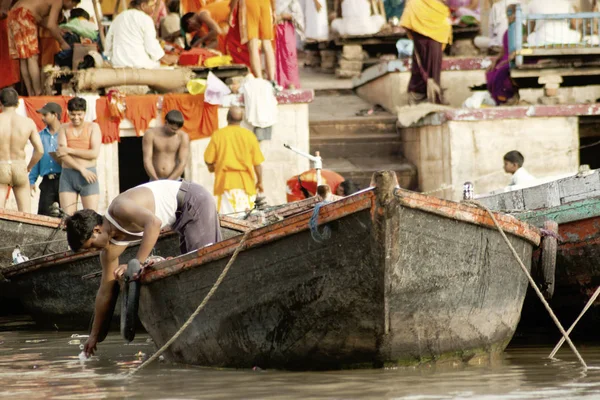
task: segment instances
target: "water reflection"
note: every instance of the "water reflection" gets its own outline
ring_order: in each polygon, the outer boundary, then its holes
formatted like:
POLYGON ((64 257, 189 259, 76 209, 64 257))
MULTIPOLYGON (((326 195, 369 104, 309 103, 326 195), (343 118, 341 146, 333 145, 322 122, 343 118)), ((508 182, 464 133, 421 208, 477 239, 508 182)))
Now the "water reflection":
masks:
POLYGON ((540 399, 600 398, 600 345, 582 346, 578 348, 591 368, 585 373, 567 347, 558 352, 558 360, 545 359, 553 346, 523 346, 510 348, 504 356, 488 360, 474 360, 468 364, 445 363, 409 368, 303 373, 275 371, 222 370, 156 363, 132 378, 127 378, 127 372, 139 365, 155 348, 140 335, 132 345, 124 345, 118 335, 112 335, 101 345, 99 356, 85 362, 79 360, 79 343, 66 333, 4 332, 0 334, 0 398, 21 399, 37 398, 60 399, 134 398, 157 399, 305 398, 320 399, 359 399, 376 398, 401 399, 540 399))

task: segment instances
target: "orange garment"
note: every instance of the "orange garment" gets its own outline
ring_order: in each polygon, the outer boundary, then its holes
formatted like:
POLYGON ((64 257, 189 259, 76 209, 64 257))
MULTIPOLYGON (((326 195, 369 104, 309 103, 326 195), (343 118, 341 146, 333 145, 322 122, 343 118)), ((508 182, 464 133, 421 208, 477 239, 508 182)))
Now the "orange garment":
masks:
POLYGON ((188 134, 191 140, 199 139, 205 137, 209 137, 218 127, 218 105, 204 103, 204 95, 176 94, 166 94, 163 98, 163 117, 169 110, 178 110, 183 114, 185 122, 182 130, 188 134))
POLYGON ((222 0, 181 0, 180 4, 182 9, 182 16, 189 12, 193 12, 196 13, 200 11, 204 7, 211 4, 216 2, 220 2, 222 0))
POLYGON ((76 131, 74 126, 70 122, 66 130, 67 147, 75 149, 88 150, 91 148, 90 137, 91 139, 92 125, 90 122, 84 122, 79 135, 74 134, 76 131))
MULTIPOLYGON (((201 8, 199 12, 208 12, 211 18, 217 23, 224 33, 218 36, 217 39, 218 43, 217 48, 222 54, 227 54, 227 48, 226 44, 227 33, 229 29, 228 20, 230 9, 230 0, 223 0, 221 1, 213 2, 201 8)), ((208 29, 203 23, 202 26, 196 35, 201 37, 208 34, 208 29)))
POLYGON ((142 95, 138 96, 126 96, 126 107, 124 116, 133 123, 137 136, 141 136, 140 132, 145 132, 148 128, 151 121, 157 117, 158 113, 158 95, 142 95))
POLYGON ((230 55, 234 64, 242 64, 250 66, 250 56, 247 44, 243 44, 240 30, 240 26, 238 15, 240 7, 237 7, 233 13, 233 21, 238 21, 229 30, 225 40, 226 44, 226 54, 230 55))
POLYGON ((109 105, 109 101, 108 97, 102 97, 96 100, 96 113, 97 117, 96 121, 100 128, 102 135, 102 143, 107 144, 116 141, 120 141, 120 134, 119 127, 121 120, 110 115, 109 105))
POLYGON ((7 20, 0 20, 0 64, 3 70, 0 74, 0 88, 8 87, 20 81, 20 76, 19 61, 12 59, 9 54, 8 33, 8 27, 7 20))
POLYGON ((273 11, 271 8, 270 0, 251 0, 245 1, 246 11, 247 36, 248 40, 256 39, 265 40, 273 40, 274 36, 273 15, 273 11))
POLYGON ((64 111, 61 117, 61 122, 65 123, 69 121, 67 113, 67 103, 70 98, 63 96, 40 96, 36 97, 23 97, 24 102, 27 114, 28 117, 32 119, 35 123, 40 132, 46 125, 42 120, 42 115, 36 112, 40 109, 47 103, 50 102, 54 102, 60 105, 64 111))
POLYGON ((38 30, 37 22, 31 11, 24 8, 21 7, 9 10, 7 19, 8 25, 8 40, 10 57, 14 59, 27 59, 39 53, 38 30))
POLYGON ((40 66, 43 67, 47 65, 54 65, 54 59, 55 55, 61 51, 60 45, 56 39, 52 35, 49 30, 40 27, 39 34, 40 62, 40 66))
POLYGON ((215 179, 213 195, 218 196, 229 190, 238 189, 244 190, 250 196, 256 194, 254 167, 261 164, 265 159, 260 148, 259 143, 254 133, 237 125, 231 125, 214 132, 209 143, 204 155, 204 159, 207 164, 214 164, 215 179))
MULTIPOLYGON (((294 176, 287 181, 287 191, 286 189, 287 202, 299 201, 305 199, 306 197, 302 191, 303 187, 308 193, 310 197, 316 195, 317 189, 316 169, 311 169, 306 171, 299 175, 294 176), (300 178, 301 184, 298 179, 298 178, 300 178)), ((321 172, 322 184, 329 185, 332 193, 335 194, 338 187, 345 179, 341 175, 329 170, 322 170, 321 172)))

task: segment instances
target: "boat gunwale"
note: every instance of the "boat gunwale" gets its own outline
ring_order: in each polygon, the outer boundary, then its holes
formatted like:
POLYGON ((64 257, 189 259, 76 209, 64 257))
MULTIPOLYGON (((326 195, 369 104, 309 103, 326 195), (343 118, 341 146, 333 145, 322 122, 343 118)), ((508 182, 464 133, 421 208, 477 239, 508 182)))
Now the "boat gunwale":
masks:
POLYGON ((6 209, 0 209, 0 220, 4 220, 8 221, 26 223, 26 224, 42 226, 53 228, 58 228, 61 224, 62 220, 59 218, 51 217, 35 214, 29 213, 6 209))
POLYGON ((534 220, 538 218, 552 219, 560 225, 579 221, 600 216, 600 196, 575 201, 563 204, 557 206, 532 210, 520 210, 508 213, 526 222, 531 223, 530 220, 534 220), (577 210, 574 217, 570 218, 559 218, 558 216, 554 218, 550 218, 549 215, 556 213, 563 213, 568 210, 577 210), (583 213, 579 214, 578 212, 582 207, 598 205, 598 209, 593 211, 591 214, 584 215, 583 213))
MULTIPOLYGON (((454 202, 410 191, 397 188, 395 193, 400 205, 493 230, 497 230, 488 212, 473 205, 454 202)), ((140 279, 143 284, 148 284, 216 260, 232 255, 242 239, 242 234, 229 239, 153 265, 144 272, 140 279)), ((290 235, 299 233, 310 229, 308 223, 314 211, 309 210, 286 219, 251 231, 244 245, 244 249, 254 248, 290 235)), ((357 212, 369 209, 373 212, 376 205, 375 188, 370 187, 347 197, 324 205, 319 210, 319 225, 331 222, 357 212)), ((527 241, 533 245, 538 246, 541 240, 540 231, 536 228, 509 215, 494 212, 497 221, 504 231, 527 241)))

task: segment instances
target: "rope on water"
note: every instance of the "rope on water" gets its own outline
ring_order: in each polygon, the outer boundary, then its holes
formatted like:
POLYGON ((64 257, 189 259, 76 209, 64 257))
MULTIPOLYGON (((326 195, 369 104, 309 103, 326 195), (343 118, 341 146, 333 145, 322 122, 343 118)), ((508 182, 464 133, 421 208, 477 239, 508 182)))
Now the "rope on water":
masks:
POLYGON ((209 292, 195 311, 169 341, 163 345, 160 349, 141 365, 129 373, 130 377, 153 362, 174 342, 193 321, 198 314, 199 314, 216 291, 226 276, 233 263, 234 263, 239 253, 242 249, 251 231, 247 231, 243 236, 229 261, 209 292))
POLYGON ((567 334, 546 300, 545 300, 543 295, 516 251, 510 242, 505 233, 498 223, 492 211, 484 205, 476 201, 470 200, 469 201, 465 201, 465 203, 473 205, 484 210, 488 213, 497 229, 499 231, 520 267, 527 277, 531 286, 532 287, 543 304, 561 333, 577 357, 582 366, 587 370, 587 365, 567 334))
POLYGON ((320 208, 325 205, 329 203, 329 201, 322 201, 324 202, 317 203, 314 208, 313 213, 309 221, 309 224, 311 235, 314 241, 318 243, 322 243, 325 239, 326 240, 330 239, 331 235, 331 229, 327 226, 323 227, 322 234, 318 229, 318 219, 320 208))

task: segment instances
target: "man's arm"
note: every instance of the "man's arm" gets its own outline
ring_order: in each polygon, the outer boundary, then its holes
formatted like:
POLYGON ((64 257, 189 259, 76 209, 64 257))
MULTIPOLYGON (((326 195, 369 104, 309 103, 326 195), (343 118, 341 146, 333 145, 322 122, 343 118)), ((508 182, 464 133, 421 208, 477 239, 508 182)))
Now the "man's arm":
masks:
POLYGON ((149 256, 157 241, 160 233, 161 224, 161 220, 157 218, 154 213, 130 200, 121 200, 112 204, 110 210, 111 214, 117 221, 127 221, 140 227, 143 232, 142 239, 136 257, 142 265, 149 256))
POLYGON ((96 160, 98 157, 100 149, 102 142, 102 138, 100 129, 98 123, 92 123, 92 130, 90 140, 90 149, 77 149, 66 147, 65 149, 68 155, 69 155, 88 160, 96 160))
POLYGON ((146 172, 150 179, 154 181, 159 179, 156 173, 153 163, 153 143, 154 133, 152 129, 146 131, 143 137, 142 143, 143 157, 143 164, 146 172))
POLYGON ((207 165, 209 172, 214 173, 215 169, 216 155, 216 145, 214 141, 214 137, 210 139, 210 140, 204 155, 205 164, 207 165))
POLYGON ((127 246, 119 246, 110 244, 109 247, 103 250, 100 255, 100 259, 102 267, 102 276, 100 286, 96 296, 94 318, 90 335, 85 344, 84 350, 87 357, 94 355, 99 334, 105 321, 111 310, 109 310, 111 301, 113 287, 116 283, 114 273, 119 264, 119 256, 123 253, 127 246))
POLYGON ((50 31, 52 35, 59 43, 62 50, 67 50, 71 48, 67 42, 63 38, 61 29, 59 28, 58 23, 62 10, 62 0, 54 0, 51 5, 50 12, 47 21, 46 28, 50 31))
POLYGON ((27 168, 27 172, 31 172, 34 166, 36 166, 44 154, 44 150, 40 135, 39 134, 34 123, 31 121, 31 130, 29 140, 32 145, 34 150, 32 156, 27 168))
POLYGON ((211 16, 208 11, 203 11, 199 13, 199 17, 202 22, 205 23, 209 30, 205 36, 201 37, 195 42, 194 47, 198 47, 202 44, 212 41, 216 39, 218 35, 222 34, 222 31, 220 27, 211 16))
POLYGON ((177 164, 175 168, 168 178, 174 180, 180 178, 184 172, 188 160, 189 152, 189 136, 185 133, 181 131, 181 143, 178 151, 177 158, 178 156, 177 164))
POLYGON ((259 165, 254 166, 254 170, 256 175, 257 182, 256 180, 256 188, 258 192, 264 192, 264 190, 262 182, 262 167, 259 163, 259 165))

